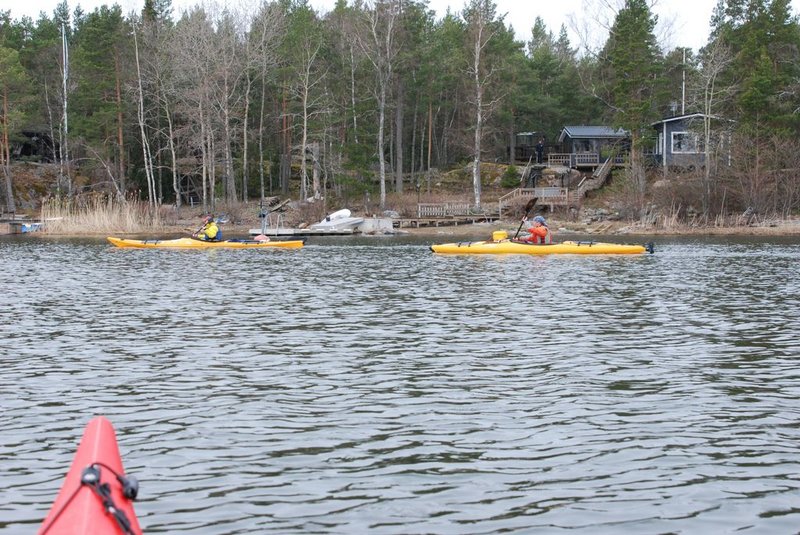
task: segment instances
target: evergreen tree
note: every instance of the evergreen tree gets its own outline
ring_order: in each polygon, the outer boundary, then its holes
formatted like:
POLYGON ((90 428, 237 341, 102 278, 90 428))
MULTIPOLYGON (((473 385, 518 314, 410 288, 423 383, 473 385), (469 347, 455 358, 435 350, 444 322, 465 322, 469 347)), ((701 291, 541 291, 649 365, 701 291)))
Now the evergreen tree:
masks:
POLYGON ((649 126, 659 113, 654 103, 660 92, 660 86, 663 82, 661 75, 663 63, 654 33, 657 17, 653 15, 646 0, 626 0, 624 6, 618 13, 602 53, 600 67, 607 85, 606 102, 609 107, 612 124, 629 132, 631 140, 629 169, 630 177, 635 185, 639 203, 643 203, 646 186, 646 179, 643 165, 639 158, 646 137, 652 134, 649 126))
POLYGON ((432 130, 431 135, 434 154, 431 155, 435 167, 444 167, 467 156, 470 141, 462 126, 466 120, 466 98, 463 85, 464 76, 463 72, 468 62, 467 51, 463 45, 466 31, 464 22, 452 14, 448 14, 435 26, 432 36, 431 54, 434 59, 433 70, 428 73, 428 84, 431 103, 429 115, 432 119, 432 130))
POLYGON ((632 136, 641 139, 641 129, 657 116, 657 110, 653 109, 653 98, 657 91, 662 65, 662 60, 654 33, 657 17, 652 14, 646 0, 625 0, 625 6, 618 13, 608 39, 601 55, 601 67, 606 75, 608 103, 612 111, 611 117, 614 124, 631 132, 632 136))
POLYGON ((15 133, 19 132, 25 118, 25 105, 29 88, 28 77, 20 62, 18 51, 0 44, 0 161, 5 179, 6 192, 6 207, 9 212, 14 213, 16 209, 10 164, 11 160, 11 141, 15 133))
POLYGON ((77 86, 71 102, 71 125, 73 133, 82 139, 82 147, 89 158, 95 161, 102 167, 104 175, 111 179, 120 194, 127 189, 126 151, 124 134, 126 117, 136 116, 126 110, 127 100, 123 98, 122 89, 134 69, 130 68, 129 54, 132 49, 129 39, 130 31, 119 6, 111 7, 102 6, 86 16, 76 15, 76 26, 73 71, 77 86))
POLYGON ((797 103, 791 96, 795 94, 796 81, 800 78, 800 28, 795 17, 791 15, 791 3, 787 0, 720 0, 712 20, 713 27, 712 36, 730 48, 735 57, 725 78, 729 85, 737 85, 739 89, 735 102, 735 109, 730 110, 737 118, 748 136, 758 139, 777 133, 784 135, 796 135, 800 122, 796 113, 797 103))

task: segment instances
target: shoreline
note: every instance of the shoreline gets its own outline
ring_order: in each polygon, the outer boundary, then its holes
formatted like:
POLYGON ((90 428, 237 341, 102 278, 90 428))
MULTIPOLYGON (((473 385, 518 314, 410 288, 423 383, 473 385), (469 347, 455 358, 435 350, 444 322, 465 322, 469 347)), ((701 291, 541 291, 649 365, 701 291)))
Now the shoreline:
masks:
MULTIPOLYGON (((756 225, 725 227, 676 225, 668 228, 660 227, 647 227, 634 223, 615 221, 605 221, 589 224, 566 222, 551 218, 549 222, 555 238, 561 235, 637 236, 800 236, 800 219, 777 221, 756 225)), ((488 239, 495 230, 506 230, 510 236, 515 234, 519 226, 519 221, 498 221, 467 224, 398 228, 392 233, 386 235, 433 236, 484 236, 488 239)), ((150 237, 188 235, 187 229, 193 221, 186 221, 180 224, 167 226, 158 231, 122 232, 110 230, 106 231, 72 231, 61 233, 35 232, 24 234, 28 236, 51 237, 68 237, 145 236, 150 237)), ((236 224, 222 224, 223 236, 240 238, 249 235, 249 230, 255 227, 253 222, 240 222, 236 224)), ((355 234, 367 236, 372 234, 355 234)))
MULTIPOLYGON (((800 220, 783 221, 760 225, 729 227, 694 227, 679 225, 670 228, 641 226, 624 222, 600 222, 596 224, 572 224, 551 219, 550 225, 555 239, 560 234, 569 235, 573 234, 607 236, 773 236, 800 236, 800 220)), ((497 222, 495 223, 480 223, 452 226, 409 228, 400 229, 400 233, 423 236, 463 236, 481 233, 489 237, 494 230, 504 230, 513 235, 519 226, 519 222, 497 222)))

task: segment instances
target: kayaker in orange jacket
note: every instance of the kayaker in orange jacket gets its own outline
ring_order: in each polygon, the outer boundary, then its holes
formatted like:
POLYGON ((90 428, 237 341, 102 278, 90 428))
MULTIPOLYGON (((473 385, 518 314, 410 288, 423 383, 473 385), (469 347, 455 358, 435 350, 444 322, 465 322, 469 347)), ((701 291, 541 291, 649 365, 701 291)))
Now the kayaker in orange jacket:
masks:
POLYGON ((541 216, 535 216, 532 221, 532 225, 528 229, 530 236, 521 238, 520 241, 537 244, 552 244, 552 235, 546 223, 546 220, 541 216))

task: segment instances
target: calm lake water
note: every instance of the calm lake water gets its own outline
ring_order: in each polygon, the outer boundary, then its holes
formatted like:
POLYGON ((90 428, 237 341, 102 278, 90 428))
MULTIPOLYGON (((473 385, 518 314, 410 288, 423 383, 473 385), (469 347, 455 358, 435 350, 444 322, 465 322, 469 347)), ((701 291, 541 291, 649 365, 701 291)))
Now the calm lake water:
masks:
MULTIPOLYGON (((33 533, 49 509, 88 419, 102 413, 115 425, 126 470, 142 482, 136 512, 147 533, 438 533, 798 533, 800 515, 800 239, 655 238, 656 255, 612 257, 440 256, 429 252, 429 244, 454 240, 446 237, 311 238, 302 250, 181 251, 116 249, 98 239, 3 238, 0 243, 3 282, 0 299, 0 533, 33 533)), ((606 241, 641 242, 637 237, 609 237, 606 241)))

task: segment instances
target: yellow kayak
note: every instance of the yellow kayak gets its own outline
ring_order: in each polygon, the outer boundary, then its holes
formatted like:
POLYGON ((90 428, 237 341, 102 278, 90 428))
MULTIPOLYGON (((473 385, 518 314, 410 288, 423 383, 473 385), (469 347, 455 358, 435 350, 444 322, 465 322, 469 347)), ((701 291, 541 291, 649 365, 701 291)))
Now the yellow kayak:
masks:
POLYGON ((646 252, 654 253, 652 242, 645 245, 631 245, 586 241, 566 241, 556 244, 541 245, 517 242, 506 239, 497 241, 484 241, 438 244, 431 246, 431 250, 436 253, 449 254, 520 254, 537 255, 560 254, 642 254, 646 252))
POLYGON ((143 240, 125 239, 113 237, 107 237, 107 240, 116 247, 129 248, 233 248, 237 249, 248 248, 303 248, 304 240, 272 241, 240 240, 210 241, 206 241, 190 238, 183 238, 164 240, 143 240))

